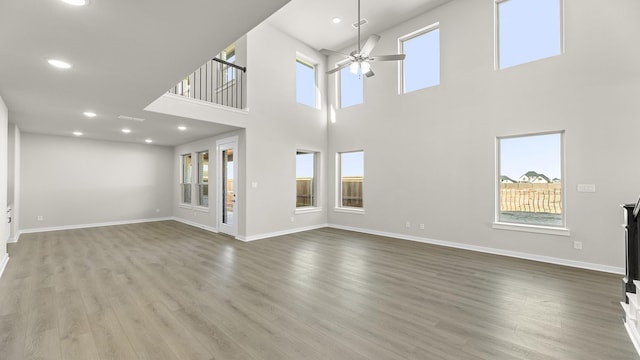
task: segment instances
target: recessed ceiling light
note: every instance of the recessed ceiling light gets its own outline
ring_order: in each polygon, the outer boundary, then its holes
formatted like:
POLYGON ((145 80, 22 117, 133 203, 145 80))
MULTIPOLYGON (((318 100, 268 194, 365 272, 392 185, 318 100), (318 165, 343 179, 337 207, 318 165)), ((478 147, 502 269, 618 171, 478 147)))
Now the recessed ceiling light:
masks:
POLYGON ((92 112, 87 112, 89 111, 82 113, 87 117, 92 118, 97 116, 97 114, 92 112))
POLYGON ((89 0, 61 0, 64 2, 71 5, 78 6, 83 6, 88 4, 89 2, 89 0))
POLYGON ((130 133, 131 131, 131 130, 127 128, 123 128, 121 131, 126 134, 130 133))
POLYGON ((145 142, 147 143, 151 143, 154 141, 151 139, 146 139, 145 142))
POLYGON ((178 128, 180 131, 184 131, 188 128, 185 126, 178 126, 178 128))
POLYGON ((64 69, 68 69, 72 67, 72 65, 71 64, 61 60, 53 59, 48 59, 47 62, 51 65, 57 68, 64 69))
POLYGON ((336 17, 332 19, 332 23, 334 24, 338 24, 343 20, 337 17, 336 17))
POLYGON ((79 131, 75 131, 74 130, 73 135, 78 136, 82 136, 83 134, 83 133, 79 131))

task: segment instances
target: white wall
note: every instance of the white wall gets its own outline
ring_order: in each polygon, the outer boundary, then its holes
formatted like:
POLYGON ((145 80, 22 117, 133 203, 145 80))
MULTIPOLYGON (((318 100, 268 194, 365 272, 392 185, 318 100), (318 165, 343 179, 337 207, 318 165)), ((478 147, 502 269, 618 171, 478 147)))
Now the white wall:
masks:
POLYGON ((327 187, 325 164, 327 160, 326 142, 326 94, 321 92, 319 109, 296 103, 295 72, 297 52, 311 59, 317 64, 319 89, 326 89, 326 57, 264 22, 248 34, 248 95, 250 107, 250 118, 246 132, 246 231, 244 235, 249 239, 280 232, 286 232, 295 229, 320 226, 326 223, 326 203, 324 199, 327 187), (321 168, 319 192, 321 212, 294 215, 296 199, 296 186, 295 175, 296 153, 297 149, 320 151, 321 168))
MULTIPOLYGON (((620 268, 624 268, 624 242, 620 204, 635 201, 640 193, 640 173, 636 145, 640 139, 639 107, 640 83, 640 24, 637 20, 640 3, 633 0, 618 0, 615 5, 595 0, 565 0, 566 51, 563 55, 499 71, 494 71, 494 10, 492 1, 456 0, 384 32, 375 54, 396 53, 398 37, 440 21, 441 53, 441 85, 404 95, 398 95, 398 67, 392 63, 375 63, 376 76, 365 80, 365 104, 337 111, 336 123, 329 125, 330 153, 361 148, 365 150, 365 215, 329 212, 329 222, 334 224, 451 242, 467 246, 476 246, 620 268), (495 137, 499 136, 565 129, 566 178, 566 215, 571 237, 534 234, 493 229, 495 189, 495 137), (576 193, 577 183, 596 183, 597 193, 576 193), (572 240, 583 241, 582 251, 572 249, 572 240), (405 221, 411 221, 412 228, 405 228, 405 221), (423 231, 417 227, 420 223, 427 225, 423 231)), ((330 155, 329 176, 334 179, 334 160, 330 155)), ((333 205, 335 193, 332 186, 328 199, 333 205)))
POLYGON ((8 259, 7 248, 7 240, 9 232, 9 227, 5 215, 7 204, 8 174, 7 176, 8 164, 8 109, 3 100, 0 96, 0 169, 5 169, 5 171, 0 172, 0 211, 3 215, 0 215, 0 276, 8 259))
MULTIPOLYGON (((326 192, 327 129, 326 118, 326 95, 323 90, 326 86, 326 58, 318 52, 267 23, 263 23, 251 31, 246 37, 236 44, 237 65, 247 66, 247 86, 248 112, 225 111, 212 106, 197 104, 175 97, 164 96, 149 106, 148 110, 235 126, 243 129, 240 143, 238 201, 240 209, 238 221, 238 239, 250 240, 301 229, 326 225, 326 205, 324 199, 326 192), (296 191, 295 168, 296 150, 311 150, 320 152, 321 170, 319 176, 320 209, 316 212, 295 215, 296 191), (317 109, 296 103, 295 70, 297 53, 313 60, 318 66, 318 94, 321 101, 317 109)), ((175 215, 183 220, 210 227, 215 225, 215 215, 212 211, 207 215, 177 207, 178 175, 173 178, 175 215)), ((197 143, 176 147, 174 162, 182 151, 196 151, 197 143)), ((179 162, 173 166, 179 171, 179 162)))
POLYGON ((28 230, 116 222, 121 222, 170 217, 172 212, 173 149, 167 147, 109 142, 67 137, 61 137, 22 133, 21 206, 20 212, 21 230, 28 230), (42 215, 42 222, 36 219, 42 215))
MULTIPOLYGON (((213 231, 217 231, 217 222, 218 210, 216 206, 217 202, 217 193, 216 188, 218 176, 217 154, 216 153, 216 140, 234 136, 238 136, 238 150, 239 154, 236 154, 236 159, 242 168, 242 156, 244 144, 244 130, 239 130, 175 147, 173 155, 173 166, 174 172, 172 178, 174 182, 173 187, 173 215, 180 220, 189 224, 213 231), (195 188, 192 188, 192 205, 181 204, 181 192, 179 184, 181 173, 181 156, 185 154, 195 154, 202 151, 209 151, 209 205, 208 209, 204 209, 196 205, 198 200, 196 195, 195 188)), ((243 215, 237 217, 241 220, 238 225, 239 233, 245 233, 240 230, 245 228, 244 219, 243 215)), ((238 210, 241 210, 245 203, 240 201, 243 197, 243 192, 236 189, 238 196, 238 200, 241 205, 238 210)), ((197 171, 193 176, 194 182, 197 181, 197 171)), ((194 166, 198 162, 194 162, 194 166)))
POLYGON ((8 133, 8 172, 7 203, 12 207, 12 220, 9 226, 9 241, 14 242, 18 240, 19 232, 19 221, 20 197, 20 165, 21 153, 20 149, 21 145, 21 133, 19 127, 15 124, 9 122, 8 133))

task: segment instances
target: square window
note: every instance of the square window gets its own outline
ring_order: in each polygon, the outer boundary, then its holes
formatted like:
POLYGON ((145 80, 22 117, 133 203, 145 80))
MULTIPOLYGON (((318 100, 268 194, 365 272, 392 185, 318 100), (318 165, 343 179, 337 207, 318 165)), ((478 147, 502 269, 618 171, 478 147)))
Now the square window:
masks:
POLYGON ((498 68, 502 69, 529 62, 561 54, 562 50, 562 0, 504 0, 498 1, 496 6, 498 57, 498 68))
POLYGON ((338 199, 337 203, 339 208, 363 208, 363 192, 364 170, 364 151, 354 151, 352 152, 346 152, 338 153, 337 159, 338 161, 338 180, 339 184, 338 199))
POLYGON ((563 132, 497 138, 498 178, 498 193, 496 217, 496 222, 551 227, 565 227, 565 221, 563 194, 564 182, 563 169, 563 132))
POLYGON ((307 61, 296 59, 296 98, 297 102, 315 108, 317 107, 316 86, 316 66, 307 61))
POLYGON ((353 105, 362 104, 363 102, 363 77, 359 74, 354 74, 351 72, 349 67, 341 69, 339 78, 340 86, 340 108, 345 108, 353 105))
POLYGON ((406 55, 405 60, 401 62, 402 72, 401 87, 402 93, 406 93, 425 88, 435 86, 440 84, 440 41, 438 24, 434 24, 426 28, 419 30, 400 39, 401 52, 406 55))
POLYGON ((317 182, 316 178, 317 170, 317 152, 296 151, 296 207, 317 207, 317 182))

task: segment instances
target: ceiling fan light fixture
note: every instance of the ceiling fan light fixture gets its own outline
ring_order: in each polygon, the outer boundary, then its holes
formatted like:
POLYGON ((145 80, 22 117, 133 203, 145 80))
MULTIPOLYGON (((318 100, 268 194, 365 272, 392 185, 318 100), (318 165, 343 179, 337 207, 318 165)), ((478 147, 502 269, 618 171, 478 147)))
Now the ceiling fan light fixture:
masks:
POLYGON ((369 73, 371 69, 371 65, 366 61, 363 61, 360 65, 362 73, 369 73))
POLYGON ((360 68, 360 66, 358 62, 352 62, 350 66, 350 72, 355 75, 357 75, 360 68))

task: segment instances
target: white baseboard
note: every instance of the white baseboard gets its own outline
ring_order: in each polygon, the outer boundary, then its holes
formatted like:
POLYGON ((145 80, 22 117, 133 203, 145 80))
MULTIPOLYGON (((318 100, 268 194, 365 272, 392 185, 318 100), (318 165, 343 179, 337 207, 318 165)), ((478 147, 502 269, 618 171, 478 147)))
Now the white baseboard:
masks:
POLYGON ((617 267, 558 258, 532 254, 499 249, 458 243, 408 235, 380 231, 333 224, 327 225, 333 228, 393 238, 449 247, 486 253, 511 257, 524 259, 572 267, 585 269, 617 274, 624 274, 626 269, 617 267))
POLYGON ((248 242, 280 236, 292 234, 307 231, 328 227, 328 224, 317 224, 319 225, 314 225, 306 227, 297 228, 291 229, 275 232, 256 235, 246 236, 237 236, 236 239, 246 242, 248 242))
POLYGON ((624 325, 633 344, 638 354, 640 355, 640 335, 637 330, 636 327, 631 324, 627 323, 629 322, 624 321, 624 325))
POLYGON ((0 278, 1 278, 5 269, 7 265, 9 260, 9 256, 8 253, 5 253, 3 258, 1 262, 0 260, 0 278))
POLYGON ((172 217, 171 220, 172 220, 188 225, 202 229, 215 233, 219 232, 217 228, 197 223, 191 221, 176 217, 172 217))
POLYGON ((130 220, 110 222, 98 223, 87 224, 69 225, 53 227, 39 228, 26 229, 20 230, 20 235, 24 234, 45 232, 56 231, 69 230, 89 228, 110 226, 123 225, 143 223, 173 220, 170 216, 165 218, 154 218, 144 219, 130 220))

